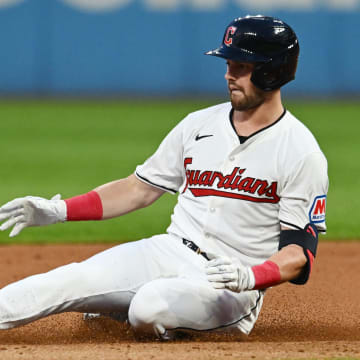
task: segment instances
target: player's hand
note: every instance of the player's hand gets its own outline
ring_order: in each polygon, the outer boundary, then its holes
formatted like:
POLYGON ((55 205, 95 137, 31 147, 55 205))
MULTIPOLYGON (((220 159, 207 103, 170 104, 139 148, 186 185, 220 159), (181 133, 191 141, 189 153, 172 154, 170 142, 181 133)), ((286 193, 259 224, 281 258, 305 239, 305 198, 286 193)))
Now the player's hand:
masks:
POLYGON ((65 221, 66 219, 66 205, 65 201, 61 200, 61 196, 58 194, 49 200, 39 197, 29 196, 15 199, 2 206, 0 209, 0 221, 6 220, 0 227, 1 232, 2 231, 6 230, 13 226, 14 226, 9 236, 13 237, 19 234, 25 227, 36 226, 40 226, 52 224, 65 221))
POLYGON ((255 285, 255 281, 253 273, 250 267, 242 265, 238 260, 225 257, 217 257, 207 262, 205 270, 207 275, 207 279, 215 289, 227 289, 235 292, 239 292, 253 289, 255 285))

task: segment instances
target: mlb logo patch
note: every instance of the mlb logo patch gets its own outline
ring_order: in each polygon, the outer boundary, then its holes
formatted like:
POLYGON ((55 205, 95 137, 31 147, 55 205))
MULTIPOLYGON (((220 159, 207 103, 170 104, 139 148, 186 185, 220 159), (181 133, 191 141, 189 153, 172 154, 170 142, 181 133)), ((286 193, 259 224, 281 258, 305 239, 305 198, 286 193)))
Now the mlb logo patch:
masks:
POLYGON ((320 223, 325 222, 326 202, 326 195, 316 196, 315 198, 312 205, 309 213, 309 217, 310 223, 320 223))

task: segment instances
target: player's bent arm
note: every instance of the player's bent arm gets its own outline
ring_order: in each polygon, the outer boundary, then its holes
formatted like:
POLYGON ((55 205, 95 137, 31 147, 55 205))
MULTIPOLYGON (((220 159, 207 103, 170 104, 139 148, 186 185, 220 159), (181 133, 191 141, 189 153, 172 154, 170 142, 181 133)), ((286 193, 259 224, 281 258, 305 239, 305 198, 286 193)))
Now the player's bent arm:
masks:
POLYGON ((282 229, 280 237, 279 250, 263 263, 252 267, 243 265, 236 259, 232 259, 225 257, 216 257, 207 263, 206 270, 207 278, 215 289, 228 289, 235 292, 239 292, 248 290, 265 289, 289 281, 296 284, 304 284, 308 280, 311 270, 313 260, 316 254, 317 242, 317 232, 316 228, 313 224, 309 224, 302 230, 288 230, 282 229))
POLYGON ((302 271, 307 262, 306 258, 303 251, 303 248, 295 244, 291 244, 283 248, 268 259, 270 261, 277 265, 280 276, 280 280, 274 285, 293 280, 299 277, 302 271))
POLYGON ((207 264, 206 268, 207 278, 215 289, 228 289, 235 292, 239 292, 249 290, 263 289, 283 283, 297 278, 302 272, 307 260, 301 247, 297 245, 288 245, 280 250, 263 263, 252 267, 242 265, 239 261, 225 257, 218 257, 212 260, 207 264))
POLYGON ((102 219, 107 219, 120 216, 138 209, 148 206, 158 199, 165 191, 145 183, 136 178, 137 177, 133 174, 129 176, 129 177, 111 182, 100 186, 95 189, 101 200, 103 210, 102 219))

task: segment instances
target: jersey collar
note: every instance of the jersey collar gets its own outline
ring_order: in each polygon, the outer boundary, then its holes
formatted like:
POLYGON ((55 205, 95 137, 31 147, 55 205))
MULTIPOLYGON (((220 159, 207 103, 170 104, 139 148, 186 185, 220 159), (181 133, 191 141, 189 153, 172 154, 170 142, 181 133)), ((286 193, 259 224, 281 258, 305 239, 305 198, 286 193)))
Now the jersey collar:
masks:
POLYGON ((278 123, 285 115, 287 111, 284 107, 284 109, 283 112, 277 120, 263 128, 260 129, 248 136, 241 136, 237 135, 237 133, 233 123, 233 116, 234 110, 232 107, 231 110, 229 114, 229 119, 232 127, 236 135, 238 136, 240 143, 241 144, 245 143, 247 140, 260 133, 267 129, 268 129, 278 123))

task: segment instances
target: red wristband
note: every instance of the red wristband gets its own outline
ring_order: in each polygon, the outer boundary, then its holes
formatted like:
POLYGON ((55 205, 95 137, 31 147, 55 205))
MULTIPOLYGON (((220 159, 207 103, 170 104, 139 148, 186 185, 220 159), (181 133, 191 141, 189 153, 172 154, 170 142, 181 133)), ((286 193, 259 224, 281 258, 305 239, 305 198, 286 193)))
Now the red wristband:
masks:
POLYGON ((253 265, 252 269, 255 279, 255 284, 254 289, 264 289, 273 286, 281 282, 281 277, 279 268, 277 264, 269 260, 260 265, 254 266, 253 265))
POLYGON ((91 191, 91 192, 68 199, 65 200, 67 208, 67 221, 95 220, 101 220, 103 215, 103 210, 102 203, 100 197, 96 191, 91 191))

